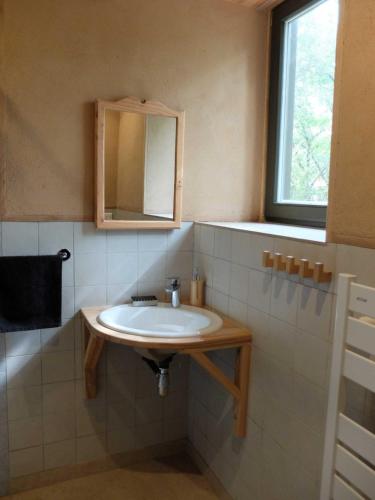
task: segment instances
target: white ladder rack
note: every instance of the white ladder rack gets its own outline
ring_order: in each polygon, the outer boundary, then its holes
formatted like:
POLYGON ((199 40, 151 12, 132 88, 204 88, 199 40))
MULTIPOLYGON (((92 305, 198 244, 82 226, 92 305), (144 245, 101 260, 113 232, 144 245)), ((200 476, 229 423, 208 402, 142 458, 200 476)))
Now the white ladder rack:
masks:
POLYGON ((375 499, 375 435, 348 417, 344 415, 344 401, 343 394, 345 379, 349 379, 375 393, 375 363, 371 357, 375 355, 375 288, 368 287, 355 282, 355 276, 340 274, 338 278, 338 292, 335 323, 328 407, 320 500, 358 500, 375 499))

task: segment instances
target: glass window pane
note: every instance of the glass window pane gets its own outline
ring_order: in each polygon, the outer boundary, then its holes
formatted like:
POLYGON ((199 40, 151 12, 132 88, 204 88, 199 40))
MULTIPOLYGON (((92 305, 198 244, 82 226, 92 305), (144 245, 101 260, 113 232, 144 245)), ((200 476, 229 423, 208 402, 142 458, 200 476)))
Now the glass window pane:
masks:
POLYGON ((284 51, 283 58, 281 105, 278 146, 277 203, 304 203, 314 205, 327 205, 331 138, 337 25, 338 21, 338 0, 325 0, 301 12, 288 20, 285 24, 284 51))

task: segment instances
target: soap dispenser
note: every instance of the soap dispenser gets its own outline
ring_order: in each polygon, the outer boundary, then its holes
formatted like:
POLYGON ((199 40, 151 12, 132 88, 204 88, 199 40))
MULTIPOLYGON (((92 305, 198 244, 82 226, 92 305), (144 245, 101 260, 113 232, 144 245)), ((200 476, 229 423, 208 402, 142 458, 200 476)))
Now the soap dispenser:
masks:
POLYGON ((198 268, 194 268, 190 288, 190 305, 195 306, 202 307, 204 304, 204 280, 200 279, 198 268))

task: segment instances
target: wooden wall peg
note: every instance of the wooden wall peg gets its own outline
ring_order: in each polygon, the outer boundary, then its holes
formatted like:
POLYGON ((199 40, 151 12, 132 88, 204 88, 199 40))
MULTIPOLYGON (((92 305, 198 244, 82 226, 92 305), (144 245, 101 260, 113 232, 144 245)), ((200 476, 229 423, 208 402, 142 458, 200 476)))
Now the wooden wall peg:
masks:
POLYGON ((263 267, 270 268, 272 268, 274 260, 273 259, 271 256, 271 252, 269 251, 263 251, 262 262, 263 267))
POLYGON ((328 272, 324 271, 324 264, 320 262, 316 262, 314 268, 313 276, 313 280, 318 283, 326 283, 331 281, 332 279, 332 272, 328 272))
POLYGON ((300 259, 299 274, 300 277, 303 278, 312 278, 314 273, 314 270, 309 267, 310 262, 309 261, 308 259, 300 259))
POLYGON ((287 256, 286 259, 286 272, 289 274, 299 274, 299 270, 300 266, 299 265, 295 263, 295 257, 291 256, 287 256))
POLYGON ((283 259, 283 254, 279 253, 275 253, 274 255, 273 262, 273 266, 274 270, 279 271, 285 271, 286 269, 286 264, 284 260, 283 259))

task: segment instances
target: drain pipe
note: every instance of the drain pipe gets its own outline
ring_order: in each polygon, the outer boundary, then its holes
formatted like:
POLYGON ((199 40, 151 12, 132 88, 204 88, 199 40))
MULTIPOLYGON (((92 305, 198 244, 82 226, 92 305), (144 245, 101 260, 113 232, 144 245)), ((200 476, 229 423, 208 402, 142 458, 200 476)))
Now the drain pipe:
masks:
POLYGON ((158 383, 158 392, 160 397, 167 397, 169 390, 169 367, 175 355, 173 354, 167 358, 166 358, 157 364, 154 360, 150 359, 151 358, 142 357, 143 361, 147 364, 157 377, 158 383))

